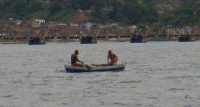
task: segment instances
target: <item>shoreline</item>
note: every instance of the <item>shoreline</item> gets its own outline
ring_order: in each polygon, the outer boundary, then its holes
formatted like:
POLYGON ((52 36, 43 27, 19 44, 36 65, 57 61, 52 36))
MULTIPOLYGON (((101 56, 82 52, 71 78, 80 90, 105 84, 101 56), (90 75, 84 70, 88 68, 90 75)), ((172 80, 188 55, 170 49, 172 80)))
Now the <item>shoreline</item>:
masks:
MULTIPOLYGON (((97 40, 97 44, 99 41, 99 43, 106 42, 130 42, 130 39, 122 39, 118 40, 114 39, 109 39, 111 40, 97 40)), ((27 41, 0 41, 0 44, 29 44, 29 42, 27 41)), ((46 43, 80 43, 80 41, 78 40, 72 40, 68 41, 46 41, 46 43)), ((170 40, 164 39, 148 39, 147 42, 155 42, 170 41, 179 41, 175 39, 168 39, 170 40)), ((198 39, 196 40, 194 41, 196 41, 200 40, 198 39)))
MULTIPOLYGON (((30 44, 27 42, 0 42, 0 44, 30 44)), ((65 43, 80 43, 80 41, 76 41, 70 42, 72 41, 66 42, 54 42, 50 41, 52 42, 45 42, 49 44, 49 43, 52 44, 65 43)), ((157 42, 155 41, 159 42, 161 42, 164 41, 162 42, 167 41, 178 41, 176 40, 153 40, 149 41, 146 42, 157 42)), ((109 42, 131 42, 129 41, 97 41, 97 43, 100 42, 98 43, 109 42)))

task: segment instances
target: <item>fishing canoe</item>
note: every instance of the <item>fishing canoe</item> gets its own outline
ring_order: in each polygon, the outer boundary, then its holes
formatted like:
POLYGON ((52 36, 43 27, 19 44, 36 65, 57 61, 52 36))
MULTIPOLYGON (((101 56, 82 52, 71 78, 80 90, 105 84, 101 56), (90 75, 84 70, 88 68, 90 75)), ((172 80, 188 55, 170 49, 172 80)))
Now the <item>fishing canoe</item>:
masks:
POLYGON ((75 73, 82 72, 96 72, 101 71, 99 72, 104 71, 123 71, 125 68, 126 63, 122 63, 122 64, 113 65, 103 64, 92 64, 91 68, 89 68, 85 66, 77 66, 65 65, 65 68, 66 72, 71 72, 75 73))

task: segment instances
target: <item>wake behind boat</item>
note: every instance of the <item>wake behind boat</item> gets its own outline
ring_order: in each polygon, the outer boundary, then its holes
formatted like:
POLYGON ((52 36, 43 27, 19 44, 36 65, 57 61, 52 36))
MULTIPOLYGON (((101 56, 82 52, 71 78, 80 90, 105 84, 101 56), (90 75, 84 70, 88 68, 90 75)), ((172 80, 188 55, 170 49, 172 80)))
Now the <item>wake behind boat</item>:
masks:
POLYGON ((125 69, 125 65, 128 63, 123 63, 121 64, 112 65, 104 64, 92 64, 91 68, 89 68, 86 66, 77 66, 65 65, 65 68, 66 72, 78 73, 79 72, 89 72, 104 71, 123 71, 125 69))

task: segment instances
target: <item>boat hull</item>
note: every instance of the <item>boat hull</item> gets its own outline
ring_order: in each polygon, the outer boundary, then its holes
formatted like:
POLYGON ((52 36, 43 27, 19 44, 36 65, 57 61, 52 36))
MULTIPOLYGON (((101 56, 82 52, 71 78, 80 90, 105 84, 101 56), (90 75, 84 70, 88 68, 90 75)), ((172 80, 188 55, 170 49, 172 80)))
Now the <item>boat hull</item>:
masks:
POLYGON ((82 72, 98 72, 113 71, 123 71, 125 68, 125 64, 117 64, 119 65, 114 65, 100 66, 96 65, 98 66, 92 66, 91 71, 90 69, 86 67, 72 66, 65 65, 65 68, 66 72, 71 72, 75 73, 82 72))

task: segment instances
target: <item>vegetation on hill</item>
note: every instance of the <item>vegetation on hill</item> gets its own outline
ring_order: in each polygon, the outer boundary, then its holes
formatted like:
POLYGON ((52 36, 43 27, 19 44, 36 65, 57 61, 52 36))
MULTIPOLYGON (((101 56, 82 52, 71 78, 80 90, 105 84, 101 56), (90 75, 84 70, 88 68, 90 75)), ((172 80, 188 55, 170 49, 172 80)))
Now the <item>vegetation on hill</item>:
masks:
POLYGON ((163 14, 160 18, 161 25, 173 25, 174 27, 189 26, 200 26, 200 3, 196 3, 196 0, 180 0, 182 1, 182 5, 175 10, 173 11, 169 11, 163 14))
POLYGON ((184 3, 180 7, 173 11, 169 11, 160 16, 159 17, 158 12, 154 4, 149 0, 145 0, 141 3, 138 3, 137 0, 50 0, 50 2, 42 2, 46 0, 0 0, 0 20, 5 20, 9 18, 13 18, 17 20, 27 20, 39 18, 40 19, 44 19, 48 21, 67 22, 74 21, 74 19, 77 14, 77 10, 81 10, 85 12, 85 15, 90 18, 80 21, 86 21, 95 22, 103 24, 107 22, 116 22, 125 25, 141 24, 150 25, 154 22, 160 22, 160 26, 170 25, 177 26, 183 26, 188 25, 192 26, 196 25, 200 25, 199 18, 200 20, 200 8, 199 3, 196 3, 195 0, 180 0, 184 3))
POLYGON ((87 13, 88 18, 89 17, 93 17, 89 20, 85 20, 88 21, 97 22, 103 24, 107 22, 117 22, 123 24, 135 24, 139 23, 150 24, 153 22, 157 21, 158 17, 158 13, 153 4, 145 2, 146 3, 140 3, 142 4, 137 3, 137 0, 124 0, 123 2, 119 2, 116 0, 62 0, 51 0, 51 2, 47 3, 39 1, 33 0, 3 0, 1 1, 0 2, 0 19, 3 20, 7 19, 11 17, 15 19, 21 20, 25 20, 39 18, 44 19, 48 21, 60 21, 67 22, 72 21, 74 16, 78 9, 84 11, 90 9, 92 13, 87 13))

